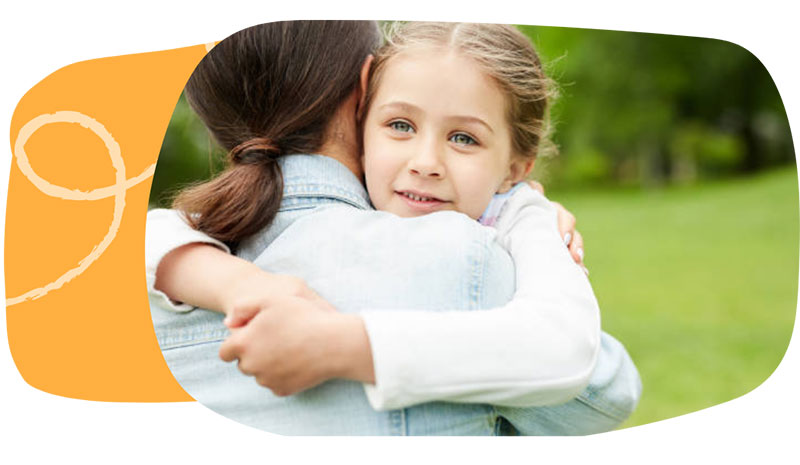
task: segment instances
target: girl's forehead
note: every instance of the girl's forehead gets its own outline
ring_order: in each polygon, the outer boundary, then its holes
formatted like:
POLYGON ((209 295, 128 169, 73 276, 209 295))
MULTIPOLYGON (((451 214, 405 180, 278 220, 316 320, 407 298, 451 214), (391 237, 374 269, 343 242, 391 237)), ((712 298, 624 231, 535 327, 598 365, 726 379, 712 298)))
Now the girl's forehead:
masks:
POLYGON ((413 94, 421 98, 427 96, 430 100, 417 102, 423 104, 442 99, 459 99, 461 104, 480 104, 484 109, 488 105, 502 109, 503 115, 507 103, 505 94, 492 76, 473 58, 451 46, 420 45, 407 48, 399 52, 386 61, 383 74, 377 85, 377 94, 389 98, 393 96, 413 94))
MULTIPOLYGON (((480 66, 479 62, 453 47, 441 46, 424 46, 420 45, 403 50, 388 59, 385 65, 384 75, 389 74, 405 78, 394 80, 393 85, 401 85, 405 87, 422 86, 430 83, 432 78, 440 82, 463 83, 466 78, 483 86, 495 86, 496 84, 493 78, 480 66), (418 75, 419 79, 412 79, 418 75)), ((381 85, 386 81, 382 79, 377 85, 381 85)))
MULTIPOLYGON (((444 59, 450 57, 467 58, 465 54, 452 46, 427 44, 414 45, 409 46, 399 51, 393 56, 388 59, 387 64, 387 68, 394 63, 403 62, 428 61, 432 59, 444 59)), ((472 65, 477 65, 477 63, 470 59, 472 65)))

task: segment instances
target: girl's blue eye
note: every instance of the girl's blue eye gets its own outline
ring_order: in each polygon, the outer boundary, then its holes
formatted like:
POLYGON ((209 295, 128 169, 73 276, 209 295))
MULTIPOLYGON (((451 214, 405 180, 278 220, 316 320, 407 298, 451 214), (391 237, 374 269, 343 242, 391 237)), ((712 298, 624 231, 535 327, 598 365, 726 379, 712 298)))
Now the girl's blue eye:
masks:
POLYGON ((457 133, 452 135, 450 139, 453 142, 460 145, 477 145, 477 141, 469 135, 462 133, 457 133))
POLYGON ((394 121, 390 123, 389 122, 389 127, 396 131, 409 133, 407 132, 413 132, 413 129, 410 124, 404 121, 394 121))

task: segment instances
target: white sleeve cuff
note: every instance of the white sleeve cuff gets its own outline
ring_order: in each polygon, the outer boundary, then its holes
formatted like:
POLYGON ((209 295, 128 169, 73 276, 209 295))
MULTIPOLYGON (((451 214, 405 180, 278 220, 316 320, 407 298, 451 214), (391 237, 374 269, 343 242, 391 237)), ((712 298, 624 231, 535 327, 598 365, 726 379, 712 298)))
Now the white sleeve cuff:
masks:
POLYGON ((193 243, 205 243, 215 246, 230 254, 230 248, 222 242, 192 228, 185 221, 181 213, 175 210, 161 209, 154 209, 147 213, 145 249, 146 275, 148 291, 152 298, 154 303, 168 310, 179 312, 186 312, 192 310, 193 306, 172 300, 163 292, 155 289, 156 272, 161 261, 167 254, 180 247, 193 243))
POLYGON ((154 288, 155 280, 155 274, 148 272, 146 276, 148 289, 151 298, 150 302, 164 309, 180 313, 191 311, 196 307, 191 306, 191 305, 176 301, 171 299, 163 292, 154 288))

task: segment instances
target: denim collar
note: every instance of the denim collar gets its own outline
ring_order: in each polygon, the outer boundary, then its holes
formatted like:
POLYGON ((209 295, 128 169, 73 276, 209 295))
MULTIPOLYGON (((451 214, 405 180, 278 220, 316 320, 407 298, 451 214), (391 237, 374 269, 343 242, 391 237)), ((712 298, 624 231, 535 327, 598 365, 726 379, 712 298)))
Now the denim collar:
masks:
POLYGON ((368 195, 363 185, 350 170, 335 159, 322 155, 289 155, 279 158, 284 181, 284 201, 291 203, 304 198, 327 198, 343 202, 357 208, 367 210, 372 208, 368 195))

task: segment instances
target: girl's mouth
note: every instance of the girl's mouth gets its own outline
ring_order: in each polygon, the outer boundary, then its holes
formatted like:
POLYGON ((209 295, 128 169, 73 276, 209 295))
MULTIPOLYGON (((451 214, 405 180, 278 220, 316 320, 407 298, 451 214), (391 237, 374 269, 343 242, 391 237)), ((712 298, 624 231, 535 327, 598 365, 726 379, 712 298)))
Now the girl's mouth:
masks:
POLYGON ((412 191, 394 191, 399 197, 405 201, 406 204, 414 210, 423 213, 431 212, 435 210, 442 205, 443 205, 449 202, 435 197, 430 194, 412 191))

